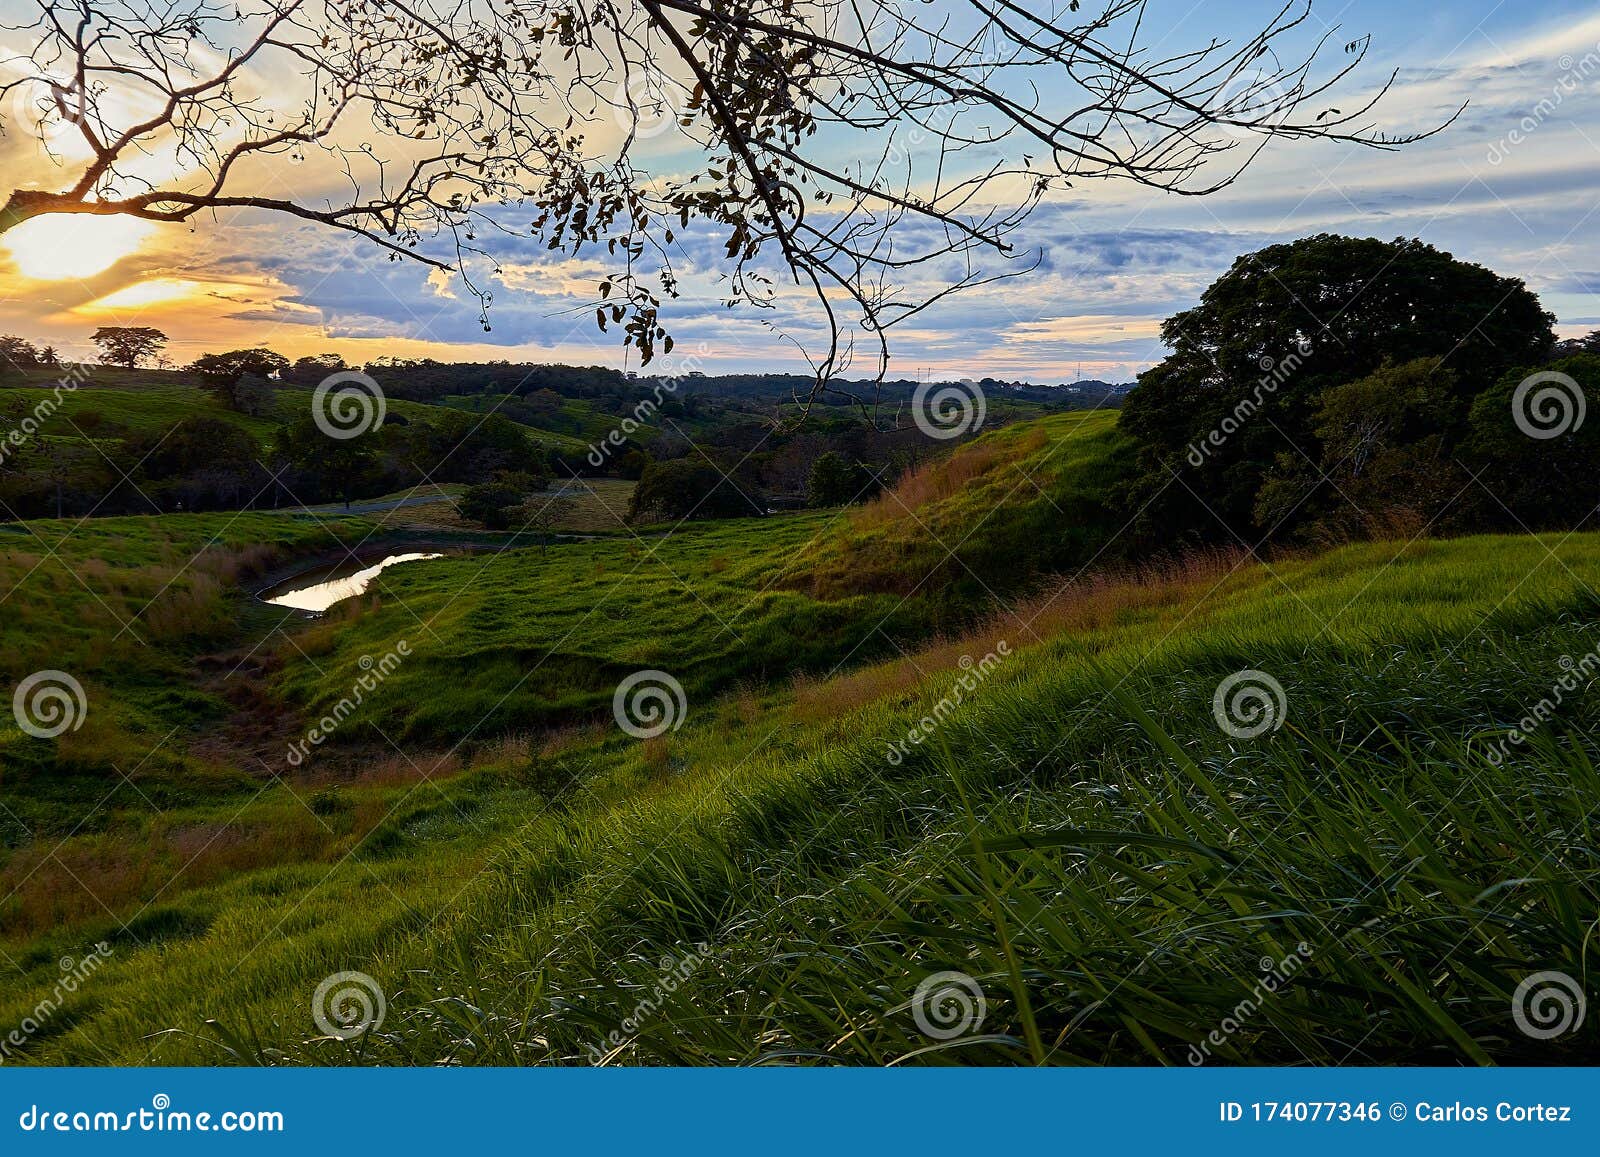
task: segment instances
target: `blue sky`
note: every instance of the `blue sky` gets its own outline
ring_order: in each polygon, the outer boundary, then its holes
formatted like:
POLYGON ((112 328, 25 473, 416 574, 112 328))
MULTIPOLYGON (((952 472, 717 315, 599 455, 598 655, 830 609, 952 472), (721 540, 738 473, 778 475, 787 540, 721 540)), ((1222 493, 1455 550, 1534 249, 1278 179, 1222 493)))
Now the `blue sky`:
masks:
MULTIPOLYGON (((1529 282, 1570 335, 1600 326, 1600 9, 1563 0, 1423 4, 1405 0, 1317 0, 1312 22, 1338 28, 1327 60, 1337 66, 1342 42, 1370 33, 1374 42, 1365 70, 1343 90, 1354 97, 1398 68, 1398 86, 1378 111, 1381 126, 1397 131, 1434 125, 1464 99, 1473 103, 1446 134, 1393 154, 1322 142, 1276 143, 1236 186, 1209 198, 1181 198, 1112 181, 1067 190, 1040 207, 1019 238, 1041 256, 1036 274, 963 296, 929 312, 895 338, 894 373, 948 376, 991 374, 1046 382, 1089 376, 1126 380, 1162 355, 1156 332, 1161 319, 1189 305, 1238 253, 1323 230, 1384 238, 1410 235, 1529 282)), ((593 331, 588 301, 597 267, 514 242, 498 250, 508 270, 495 286, 492 334, 477 325, 476 303, 449 283, 410 265, 388 263, 358 243, 263 216, 185 230, 155 230, 111 268, 81 279, 31 280, 0 251, 0 330, 35 334, 68 349, 79 348, 91 324, 158 324, 173 335, 176 358, 240 344, 268 344, 292 354, 334 348, 356 359, 391 353, 625 364, 622 348, 593 331)), ((719 265, 711 245, 689 245, 687 294, 668 317, 680 354, 708 371, 801 368, 788 343, 766 321, 804 340, 815 319, 787 309, 770 318, 724 310, 714 287, 719 265)), ((1149 41, 1175 48, 1253 31, 1278 10, 1272 0, 1152 0, 1149 41)))

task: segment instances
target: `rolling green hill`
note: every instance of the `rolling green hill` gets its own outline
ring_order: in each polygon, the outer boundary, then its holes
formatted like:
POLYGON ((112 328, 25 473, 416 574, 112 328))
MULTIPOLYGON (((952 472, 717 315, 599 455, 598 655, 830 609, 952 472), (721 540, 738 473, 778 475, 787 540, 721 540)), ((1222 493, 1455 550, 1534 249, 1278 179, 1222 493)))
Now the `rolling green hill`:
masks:
POLYGON ((797 563, 785 581, 822 596, 886 591, 901 596, 930 587, 944 590, 944 599, 975 604, 1010 592, 1042 574, 1076 570, 1099 556, 1121 525, 1109 504, 1113 489, 1129 470, 1127 441, 1117 430, 1115 411, 1065 413, 992 431, 912 470, 893 487, 841 521, 797 563))
MULTIPOLYGON (((311 411, 312 389, 287 386, 274 388, 275 411, 269 416, 251 416, 229 408, 184 372, 126 371, 91 366, 88 382, 64 394, 60 412, 73 422, 85 437, 96 438, 122 430, 143 433, 159 433, 185 418, 200 416, 217 418, 239 425, 263 444, 284 423, 311 411), (91 413, 99 416, 86 426, 83 415, 91 413)), ((53 384, 61 374, 32 369, 21 379, 29 384, 13 384, 15 377, 0 385, 0 420, 4 419, 8 409, 31 408, 54 395, 53 384)), ((542 429, 523 421, 542 444, 555 449, 577 451, 587 448, 587 441, 553 429, 542 429)), ((386 410, 409 421, 426 421, 436 407, 402 399, 386 399, 386 410)), ((51 430, 52 436, 77 438, 77 431, 51 430)), ((491 412, 492 403, 481 411, 491 412)))
MULTIPOLYGON (((998 1061, 1179 1063, 1259 976, 1257 959, 1303 957, 1297 982, 1220 1054, 1225 1061, 1380 1057, 1441 1063, 1515 1059, 1526 1042, 1502 1024, 1515 978, 1535 966, 1577 969, 1600 887, 1587 847, 1597 711, 1580 697, 1497 766, 1493 746, 1596 637, 1600 536, 1543 545, 1527 537, 1359 546, 1282 567, 1213 559, 1139 582, 1068 585, 977 631, 841 677, 690 699, 683 729, 641 744, 606 726, 501 739, 467 756, 413 748, 368 780, 288 782, 235 819, 149 820, 162 845, 226 839, 239 873, 139 907, 133 920, 6 944, 39 985, 59 952, 89 936, 109 937, 118 954, 31 1055, 40 1060, 580 1061, 629 1016, 663 956, 696 960, 670 1007, 605 1052, 613 1060, 745 1062, 780 1053, 845 1061, 938 1060, 905 1012, 912 988, 929 972, 958 967, 988 993, 988 1034, 963 1046, 998 1061), (322 976, 350 967, 376 975, 389 991, 391 1022, 357 1047, 311 1039, 306 995, 322 976), (1244 667, 1266 672, 1282 686, 1281 729, 1236 739, 1213 719, 1213 690, 1244 667), (299 863, 252 866, 264 830, 304 851, 320 817, 339 837, 299 863)), ((8 1006, 25 1007, 32 988, 8 979, 8 1006)))
POLYGON ((248 602, 234 583, 372 525, 328 526, 266 514, 37 523, 12 531, 5 586, 28 591, 29 614, 4 637, 8 680, 45 663, 75 672, 88 692, 85 725, 54 739, 0 736, 8 826, 0 883, 0 948, 19 966, 0 978, 0 1019, 22 1017, 54 979, 57 959, 105 939, 114 956, 27 1045, 28 1062, 496 1063, 1190 1063, 1195 1048, 1217 1061, 1474 1063, 1580 1059, 1584 1039, 1529 1042, 1507 1020, 1511 989, 1532 970, 1583 971, 1600 894, 1591 810, 1596 790, 1600 534, 1372 543, 1268 563, 1220 553, 1126 576, 1107 569, 1052 580, 1041 570, 1093 543, 1096 488, 1116 472, 1117 436, 1104 419, 1071 416, 993 433, 909 478, 883 508, 688 526, 668 535, 503 550, 390 568, 368 594, 309 624, 248 602), (356 1043, 319 1039, 307 1003, 322 978, 347 969, 370 973, 387 992, 388 1021, 356 1043), (1008 535, 1027 559, 986 617, 913 575, 958 535, 970 566, 997 564, 1008 535), (984 1032, 941 1045, 908 1012, 918 983, 948 969, 971 975, 985 995, 984 1032), (681 683, 671 728, 641 741, 613 722, 612 689, 647 668, 681 683), (303 764, 282 755, 404 641, 405 655, 303 764), (1234 1012, 1263 972, 1293 960, 1293 982, 1242 1021, 1234 1012), (666 959, 679 983, 644 1016, 666 959), (852 591, 843 576, 871 568, 873 591, 852 591), (1208 1035, 1227 1017, 1241 1022, 1219 1046, 1208 1035))

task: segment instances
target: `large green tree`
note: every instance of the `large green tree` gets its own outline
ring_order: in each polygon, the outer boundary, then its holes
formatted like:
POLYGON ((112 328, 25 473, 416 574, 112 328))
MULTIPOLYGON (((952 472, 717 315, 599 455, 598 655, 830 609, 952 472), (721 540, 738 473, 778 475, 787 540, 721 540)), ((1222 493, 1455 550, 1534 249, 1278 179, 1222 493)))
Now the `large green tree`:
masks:
MULTIPOLYGON (((334 438, 325 433, 310 415, 305 415, 279 430, 272 453, 277 466, 288 466, 301 479, 309 480, 318 496, 327 495, 348 505, 368 485, 379 484, 381 435, 378 431, 370 431, 351 438, 334 438)), ((312 495, 297 492, 290 495, 296 500, 311 501, 312 495)))
POLYGON ((682 459, 649 463, 633 493, 629 516, 633 521, 703 519, 758 516, 764 512, 756 496, 751 493, 747 481, 737 485, 720 469, 699 459, 682 459))
POLYGON ((808 503, 815 507, 827 507, 849 504, 860 497, 867 483, 865 471, 836 451, 828 451, 818 457, 809 474, 807 492, 808 503))
POLYGON ((1144 526, 1166 541, 1247 538, 1294 530, 1297 503, 1272 502, 1275 525, 1259 525, 1254 517, 1264 482, 1283 455, 1320 462, 1319 409, 1323 392, 1371 375, 1385 364, 1429 358, 1449 373, 1444 404, 1457 408, 1514 366, 1542 361, 1554 343, 1551 317, 1525 285, 1415 240, 1383 241, 1323 234, 1247 254, 1206 290, 1197 306, 1166 321, 1161 333, 1172 354, 1141 377, 1122 409, 1120 425, 1136 440, 1139 470, 1127 497, 1142 514, 1144 526))
POLYGON ((1590 412, 1600 408, 1600 354, 1581 354, 1541 366, 1512 370, 1478 396, 1471 409, 1465 453, 1481 484, 1478 489, 1485 526, 1508 530, 1578 527, 1594 519, 1600 495, 1600 412, 1590 412))

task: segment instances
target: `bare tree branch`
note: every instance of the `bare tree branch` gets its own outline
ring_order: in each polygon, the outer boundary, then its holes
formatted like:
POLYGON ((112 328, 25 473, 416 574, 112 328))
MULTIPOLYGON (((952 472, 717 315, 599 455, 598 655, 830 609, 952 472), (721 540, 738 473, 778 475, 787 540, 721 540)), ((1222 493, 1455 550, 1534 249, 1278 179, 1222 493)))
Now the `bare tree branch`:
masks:
POLYGON ((1310 0, 1289 0, 1246 42, 1210 41, 1163 56, 1146 49, 1146 0, 1063 1, 1036 7, 1018 0, 465 0, 38 0, 33 20, 4 30, 32 46, 0 66, 0 128, 32 139, 63 175, 54 187, 14 189, 0 210, 0 233, 42 214, 85 213, 182 223, 205 211, 255 209, 310 221, 368 239, 393 258, 459 272, 489 318, 490 292, 470 266, 494 262, 492 236, 521 233, 565 254, 604 250, 607 271, 595 288, 596 325, 616 328, 645 362, 672 345, 660 312, 681 290, 673 259, 693 230, 723 244, 728 303, 775 311, 792 284, 816 301, 827 334, 803 408, 833 385, 855 354, 854 332, 870 340, 877 379, 887 370, 892 328, 952 293, 1029 271, 1038 261, 1014 241, 1030 212, 1055 190, 1106 177, 1193 196, 1231 185, 1270 141, 1317 138, 1389 150, 1441 129, 1391 136, 1367 122, 1395 77, 1344 111, 1325 103, 1365 58, 1366 39, 1348 41, 1340 66, 1317 68, 1333 34, 1310 29, 1310 0))

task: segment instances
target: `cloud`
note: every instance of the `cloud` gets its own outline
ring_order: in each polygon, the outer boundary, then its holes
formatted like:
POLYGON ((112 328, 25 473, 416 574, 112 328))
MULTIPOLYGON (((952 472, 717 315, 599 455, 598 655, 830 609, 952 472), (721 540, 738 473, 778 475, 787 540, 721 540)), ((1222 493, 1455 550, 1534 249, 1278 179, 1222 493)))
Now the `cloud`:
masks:
MULTIPOLYGON (((1600 252, 1593 187, 1600 108, 1600 55, 1592 72, 1583 63, 1600 45, 1600 13, 1562 21, 1534 2, 1485 35, 1458 36, 1460 13, 1437 13, 1443 50, 1421 36, 1398 46, 1398 84, 1375 118, 1394 131, 1437 125, 1470 96, 1472 104, 1447 133, 1396 152, 1323 142, 1276 142, 1235 185, 1209 198, 1177 197, 1118 182, 1089 182, 1064 191, 1040 208, 1014 240, 1038 266, 1029 276, 988 285, 945 301, 894 330, 894 369, 1061 380, 1078 372, 1126 379, 1160 356, 1159 321, 1192 303, 1243 252, 1322 231, 1381 237, 1419 236, 1459 256, 1527 280, 1569 327, 1594 324, 1600 252)), ((98 301, 170 327, 179 356, 238 345, 268 344, 290 355, 331 349, 356 359, 383 354, 626 363, 618 334, 597 332, 593 312, 597 284, 609 268, 604 253, 556 254, 528 235, 489 235, 499 267, 474 261, 468 276, 492 297, 489 331, 480 326, 479 301, 459 278, 411 262, 391 260, 362 240, 263 213, 239 213, 155 231, 137 252, 84 280, 41 283, 0 262, 0 330, 24 332, 81 351, 98 301), (182 299, 158 299, 160 287, 187 283, 182 299)), ((800 369, 790 338, 814 343, 821 332, 814 302, 785 276, 773 279, 773 310, 726 310, 727 266, 719 238, 703 226, 682 230, 671 258, 683 295, 663 303, 663 316, 682 349, 706 345, 705 369, 800 369)), ((17 181, 46 179, 47 163, 7 137, 0 141, 0 170, 17 181)), ((967 270, 950 259, 911 272, 907 293, 930 293, 967 270)), ((911 247, 938 242, 939 226, 910 219, 900 240, 911 247)), ((663 140, 660 159, 670 167, 692 164, 663 140)), ((849 141, 840 139, 839 164, 849 163, 849 141)), ((858 350, 871 350, 870 335, 857 333, 858 350)), ((1411 27, 1397 10, 1395 29, 1411 27)))

